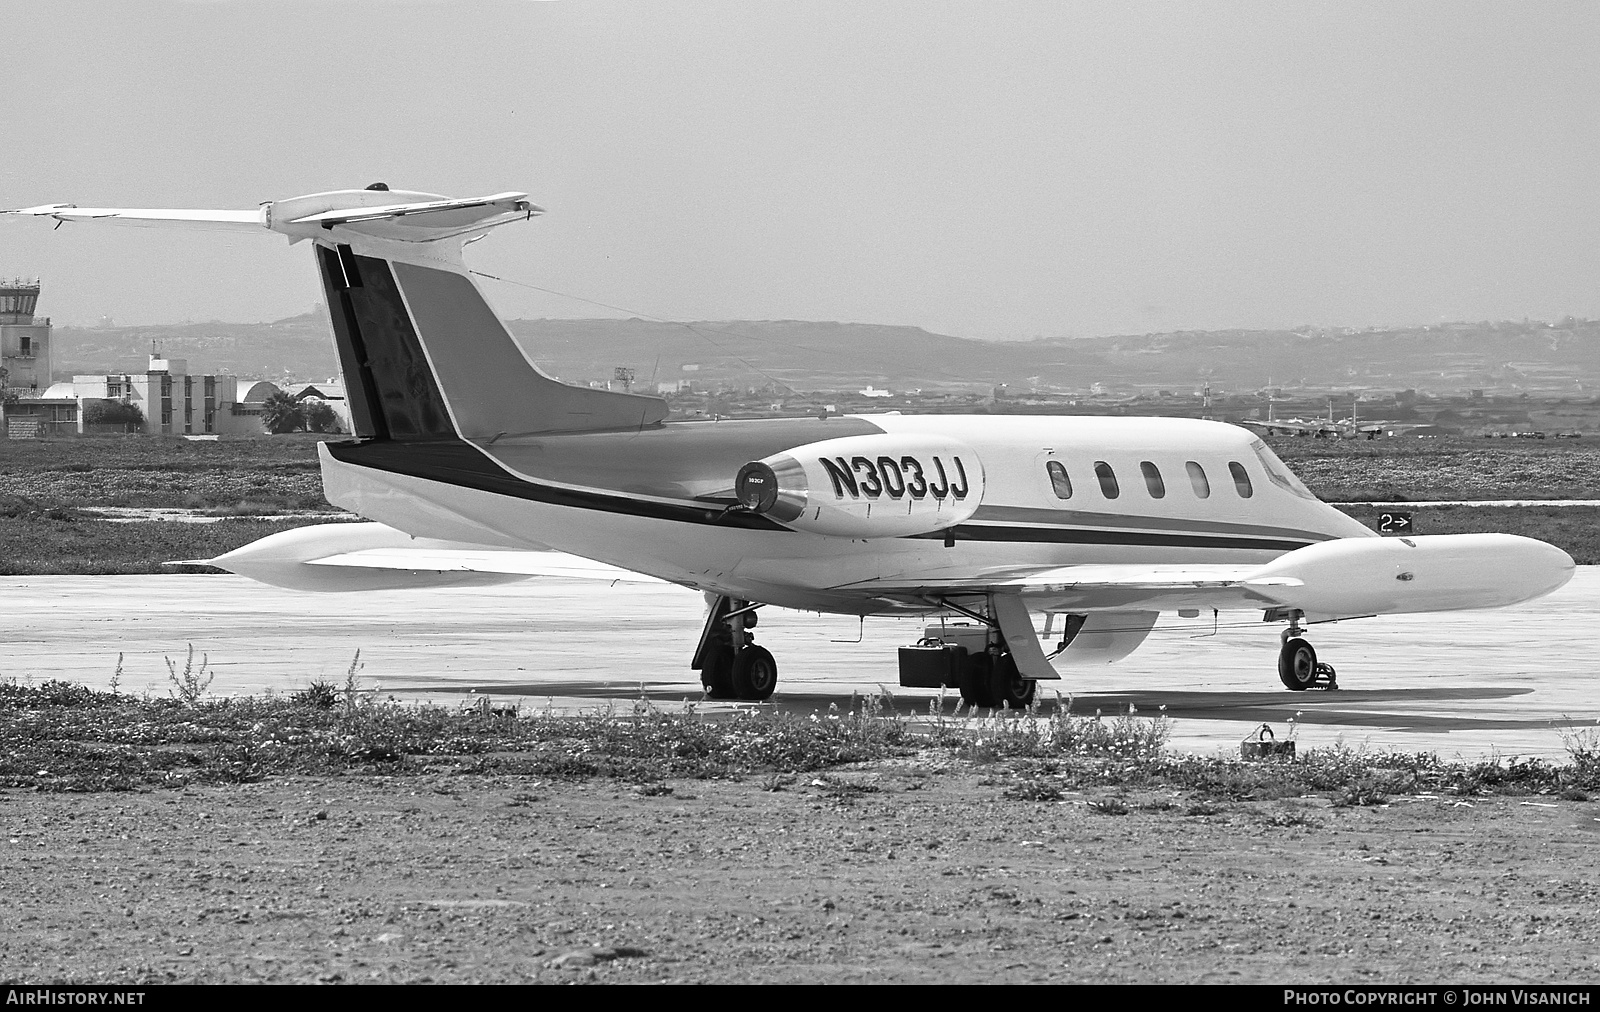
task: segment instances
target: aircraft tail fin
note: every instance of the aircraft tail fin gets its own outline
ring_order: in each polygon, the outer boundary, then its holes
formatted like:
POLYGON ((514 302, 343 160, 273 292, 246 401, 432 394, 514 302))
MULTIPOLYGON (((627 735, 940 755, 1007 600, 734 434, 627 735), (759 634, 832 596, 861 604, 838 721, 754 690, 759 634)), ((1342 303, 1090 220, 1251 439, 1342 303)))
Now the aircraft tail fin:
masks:
POLYGON ((58 219, 275 231, 295 242, 313 240, 357 436, 368 438, 408 440, 464 439, 490 441, 509 435, 625 429, 655 424, 665 418, 668 406, 661 398, 566 385, 542 372, 515 342, 462 263, 461 246, 496 226, 544 213, 522 193, 501 193, 472 198, 451 198, 375 185, 366 189, 333 191, 265 203, 254 211, 81 208, 59 203, 9 212, 58 219))
POLYGON ((463 267, 398 259, 396 250, 387 256, 361 252, 352 244, 318 244, 317 253, 355 426, 359 435, 406 440, 452 438, 493 441, 504 436, 639 428, 665 419, 668 405, 660 398, 567 385, 541 372, 518 346, 463 267))

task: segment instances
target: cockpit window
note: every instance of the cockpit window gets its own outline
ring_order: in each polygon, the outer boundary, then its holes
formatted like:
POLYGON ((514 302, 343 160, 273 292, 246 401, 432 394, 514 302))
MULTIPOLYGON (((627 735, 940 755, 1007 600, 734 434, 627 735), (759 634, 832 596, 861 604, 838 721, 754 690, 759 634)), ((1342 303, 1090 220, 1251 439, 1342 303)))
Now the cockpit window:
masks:
POLYGON ((1051 482, 1052 488, 1057 498, 1065 500, 1072 497, 1072 484, 1064 466, 1060 461, 1051 460, 1046 463, 1046 469, 1051 482))
POLYGON ((1156 465, 1148 460, 1140 463, 1141 472, 1147 487, 1148 493, 1152 498, 1159 499, 1165 497, 1165 487, 1163 479, 1156 465))
POLYGON ((1187 461, 1186 468, 1193 491, 1197 498, 1202 499, 1210 498, 1210 486, 1208 478, 1202 466, 1197 461, 1187 461))
POLYGON ((1242 498, 1250 498, 1253 494, 1253 487, 1249 476, 1243 465, 1236 461, 1231 461, 1228 466, 1238 494, 1242 498))
POLYGON ((1314 500, 1315 496, 1260 439, 1252 441, 1251 448, 1261 462, 1270 482, 1299 497, 1314 500))
POLYGON ((1096 461, 1094 469, 1103 494, 1108 499, 1117 499, 1120 493, 1117 480, 1111 467, 1106 461, 1096 461))

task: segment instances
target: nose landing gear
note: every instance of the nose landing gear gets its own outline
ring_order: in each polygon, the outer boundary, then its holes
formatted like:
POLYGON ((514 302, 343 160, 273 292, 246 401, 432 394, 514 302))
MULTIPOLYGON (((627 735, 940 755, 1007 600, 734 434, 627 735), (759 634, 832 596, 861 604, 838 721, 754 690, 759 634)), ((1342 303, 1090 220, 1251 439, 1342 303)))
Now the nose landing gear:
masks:
POLYGON ((1337 690, 1337 675, 1333 666, 1318 661, 1315 649, 1303 636, 1304 631, 1300 624, 1303 614, 1297 611, 1289 615, 1289 626, 1282 634, 1283 641, 1278 660, 1278 674, 1285 687, 1294 691, 1302 691, 1319 686, 1328 690, 1337 690))

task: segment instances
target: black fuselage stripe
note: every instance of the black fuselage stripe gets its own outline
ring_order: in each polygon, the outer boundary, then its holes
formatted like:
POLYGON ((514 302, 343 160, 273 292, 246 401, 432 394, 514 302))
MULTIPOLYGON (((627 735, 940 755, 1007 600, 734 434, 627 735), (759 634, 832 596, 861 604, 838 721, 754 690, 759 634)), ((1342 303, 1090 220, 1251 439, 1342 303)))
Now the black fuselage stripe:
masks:
MULTIPOLYGON (((552 505, 678 522, 787 533, 790 529, 762 516, 744 512, 723 512, 720 507, 662 503, 625 496, 547 485, 505 472, 472 445, 458 440, 415 442, 378 441, 327 443, 331 456, 347 464, 552 505)), ((1019 543, 1105 545, 1291 551, 1315 541, 1203 534, 1100 530, 1065 526, 1047 527, 963 524, 950 531, 958 540, 1019 543)), ((945 530, 913 536, 918 539, 944 539, 945 530)))
POLYGON ((667 504, 620 495, 547 485, 510 474, 493 463, 475 447, 457 439, 407 443, 386 441, 327 443, 330 455, 348 464, 546 504, 673 521, 745 529, 785 532, 790 530, 765 517, 745 512, 724 512, 720 505, 667 504))

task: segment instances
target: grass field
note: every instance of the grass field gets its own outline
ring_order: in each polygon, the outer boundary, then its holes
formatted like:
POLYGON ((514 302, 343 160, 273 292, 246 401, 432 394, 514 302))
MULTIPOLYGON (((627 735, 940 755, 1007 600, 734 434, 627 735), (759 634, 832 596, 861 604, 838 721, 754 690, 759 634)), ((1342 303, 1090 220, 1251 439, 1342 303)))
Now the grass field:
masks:
POLYGON ((271 534, 306 524, 305 519, 281 520, 228 519, 204 524, 165 522, 112 523, 84 517, 65 510, 54 510, 50 516, 0 518, 0 576, 37 575, 115 575, 187 572, 162 564, 185 559, 211 558, 271 534))
POLYGON ((1539 499, 1600 499, 1600 442, 1562 439, 1533 440, 1456 437, 1353 440, 1278 437, 1267 440, 1273 449, 1318 496, 1329 502, 1379 501, 1539 499))
POLYGON ((302 435, 201 441, 135 435, 44 441, 0 441, 0 501, 17 496, 45 508, 95 506, 165 507, 225 510, 249 514, 330 509, 322 493, 315 438, 302 435))

